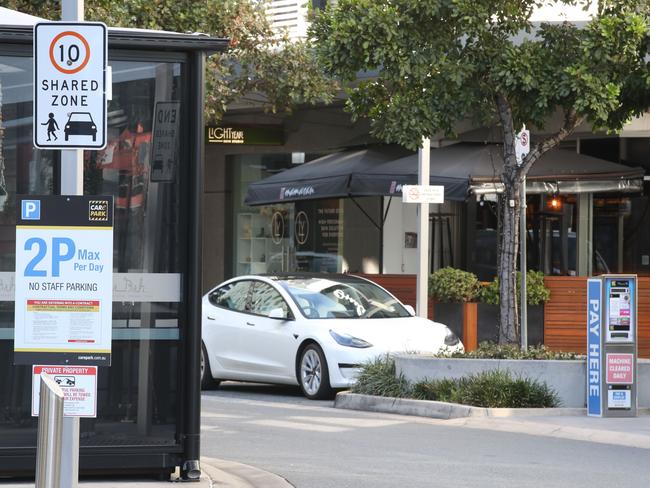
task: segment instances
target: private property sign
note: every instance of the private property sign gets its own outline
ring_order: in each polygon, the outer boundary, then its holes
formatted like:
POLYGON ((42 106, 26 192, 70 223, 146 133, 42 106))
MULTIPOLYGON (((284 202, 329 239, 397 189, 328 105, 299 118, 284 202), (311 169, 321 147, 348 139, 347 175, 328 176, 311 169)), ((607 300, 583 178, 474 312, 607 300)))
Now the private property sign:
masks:
POLYGON ((64 416, 71 417, 84 417, 95 418, 97 414, 97 366, 55 366, 33 365, 32 370, 32 416, 38 416, 40 403, 40 379, 41 373, 46 373, 52 376, 53 380, 60 386, 64 396, 64 416))
POLYGON ((104 23, 48 22, 36 24, 34 28, 34 103, 33 124, 34 146, 44 149, 73 149, 77 148, 100 149, 106 146, 106 77, 107 55, 107 29, 104 23))

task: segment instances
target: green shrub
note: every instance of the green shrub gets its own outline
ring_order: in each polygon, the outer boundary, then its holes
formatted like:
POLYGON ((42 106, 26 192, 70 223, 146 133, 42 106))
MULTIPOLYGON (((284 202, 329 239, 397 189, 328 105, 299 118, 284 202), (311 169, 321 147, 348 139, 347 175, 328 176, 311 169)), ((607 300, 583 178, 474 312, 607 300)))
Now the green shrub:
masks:
POLYGON ((456 403, 460 403, 460 399, 458 395, 458 389, 457 380, 447 379, 431 381, 424 381, 416 383, 412 388, 412 397, 415 399, 447 402, 456 403))
POLYGON ((486 341, 480 343, 477 349, 469 352, 455 352, 448 354, 439 354, 440 357, 464 358, 473 359, 507 359, 530 360, 572 360, 584 358, 584 355, 571 352, 552 351, 548 349, 543 345, 537 346, 532 346, 523 351, 518 345, 512 344, 498 344, 486 341))
POLYGON ((387 355, 381 356, 363 365, 356 383, 352 389, 352 392, 362 394, 400 398, 410 396, 411 385, 402 375, 396 376, 395 360, 387 355))
POLYGON ((429 278, 429 296, 440 302, 452 302, 459 303, 475 301, 476 300, 481 287, 477 277, 472 273, 449 267, 445 267, 431 274, 429 278))
POLYGON ((560 403, 556 392, 545 383, 541 383, 533 379, 520 377, 513 377, 509 371, 501 370, 492 370, 473 375, 459 380, 459 403, 488 408, 548 408, 557 407, 560 403))
MULTIPOLYGON (((541 272, 528 270, 526 274, 526 293, 528 305, 539 305, 549 300, 551 291, 544 285, 544 274, 541 272)), ((498 305, 500 301, 499 288, 499 281, 496 277, 492 282, 482 285, 476 297, 480 302, 493 305, 498 305)), ((521 273, 517 272, 517 300, 520 301, 521 279, 521 273)))
POLYGON ((509 371, 499 370, 489 371, 458 379, 448 379, 418 382, 412 386, 403 376, 396 377, 394 359, 385 356, 363 365, 357 383, 351 391, 356 393, 388 397, 409 398, 457 403, 488 408, 548 408, 560 406, 558 397, 554 390, 547 385, 531 379, 514 377, 509 371))

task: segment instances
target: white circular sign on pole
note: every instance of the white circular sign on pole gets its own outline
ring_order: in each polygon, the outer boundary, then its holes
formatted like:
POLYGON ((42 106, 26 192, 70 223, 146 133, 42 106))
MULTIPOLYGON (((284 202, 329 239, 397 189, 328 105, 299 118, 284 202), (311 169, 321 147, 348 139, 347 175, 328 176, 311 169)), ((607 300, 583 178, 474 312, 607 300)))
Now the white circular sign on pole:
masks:
POLYGON ((37 23, 34 27, 34 100, 33 123, 34 145, 40 149, 100 149, 106 146, 106 77, 107 55, 107 27, 104 23, 64 22, 37 23))

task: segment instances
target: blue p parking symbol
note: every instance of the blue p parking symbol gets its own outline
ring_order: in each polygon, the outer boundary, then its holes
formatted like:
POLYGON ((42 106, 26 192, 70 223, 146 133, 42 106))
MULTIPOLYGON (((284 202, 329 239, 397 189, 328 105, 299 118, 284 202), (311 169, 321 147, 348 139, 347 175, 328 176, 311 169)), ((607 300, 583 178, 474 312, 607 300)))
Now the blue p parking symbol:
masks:
POLYGON ((21 215, 22 220, 40 220, 40 200, 22 200, 21 215))

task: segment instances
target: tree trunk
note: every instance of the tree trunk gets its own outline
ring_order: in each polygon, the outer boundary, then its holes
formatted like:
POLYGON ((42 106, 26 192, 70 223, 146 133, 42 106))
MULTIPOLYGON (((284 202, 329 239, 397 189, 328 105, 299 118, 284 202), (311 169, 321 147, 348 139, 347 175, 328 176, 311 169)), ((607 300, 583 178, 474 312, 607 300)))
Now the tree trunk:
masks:
POLYGON ((510 106, 506 98, 501 95, 497 95, 495 100, 503 133, 503 149, 504 169, 501 178, 505 191, 500 195, 500 222, 498 268, 500 302, 499 339, 500 344, 519 342, 519 323, 516 292, 517 255, 519 239, 519 230, 518 219, 520 208, 521 169, 517 164, 515 152, 515 137, 514 126, 510 106))
POLYGON ((518 218, 520 206, 519 197, 519 184, 514 185, 507 185, 500 199, 501 210, 500 214, 501 218, 499 238, 499 245, 500 249, 498 267, 500 301, 499 328, 499 343, 519 343, 518 323, 519 324, 517 305, 516 288, 517 255, 519 239, 519 233, 518 218))
POLYGON ((504 168, 501 178, 504 188, 499 204, 499 230, 498 269, 500 302, 499 315, 499 344, 519 343, 519 322, 516 284, 517 258, 519 243, 519 214, 521 206, 520 197, 520 190, 524 177, 533 165, 544 153, 556 146, 579 126, 585 118, 572 110, 566 111, 564 123, 558 132, 548 137, 536 145, 524 159, 521 165, 517 164, 515 149, 515 131, 511 108, 508 99, 498 92, 495 96, 495 103, 503 134, 503 150, 504 168))

